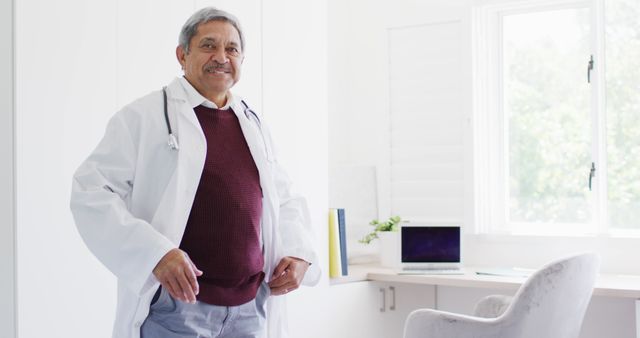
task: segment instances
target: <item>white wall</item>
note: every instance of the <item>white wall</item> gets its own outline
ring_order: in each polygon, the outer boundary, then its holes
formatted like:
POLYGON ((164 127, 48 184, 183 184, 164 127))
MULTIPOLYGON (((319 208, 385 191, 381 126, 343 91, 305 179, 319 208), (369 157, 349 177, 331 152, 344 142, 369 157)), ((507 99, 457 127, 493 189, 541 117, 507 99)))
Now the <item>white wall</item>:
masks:
MULTIPOLYGON (((26 0, 17 3, 16 21, 17 25, 17 97, 18 199, 18 281, 19 329, 21 338, 48 336, 63 337, 83 337, 90 331, 94 337, 110 337, 115 305, 115 279, 87 250, 77 233, 69 209, 69 196, 72 173, 95 146, 102 135, 108 119, 122 103, 118 101, 119 83, 129 83, 130 96, 138 96, 159 87, 175 73, 178 67, 163 67, 172 56, 164 56, 162 46, 136 36, 145 47, 146 62, 131 56, 131 62, 139 64, 139 70, 125 79, 121 70, 128 56, 142 52, 127 50, 126 38, 119 35, 123 28, 135 31, 141 26, 151 26, 163 33, 171 27, 177 30, 180 12, 173 22, 166 21, 161 25, 148 19, 135 25, 130 22, 118 22, 119 15, 129 9, 116 2, 96 0, 66 0, 57 2, 26 0), (150 79, 158 82, 153 86, 140 89, 140 79, 150 79), (157 81, 159 73, 165 81, 157 81)), ((193 4, 187 4, 186 13, 193 9, 193 4)), ((175 40, 175 32, 168 40, 175 40)))
POLYGON ((330 199, 328 204, 333 208, 345 208, 346 212, 349 255, 352 262, 355 256, 362 261, 370 261, 378 248, 375 242, 367 246, 361 244, 357 241, 370 231, 369 221, 380 217, 385 218, 390 216, 389 185, 385 179, 388 175, 389 148, 388 105, 388 65, 385 12, 380 6, 388 1, 371 2, 364 0, 343 1, 329 0, 328 5, 328 73, 329 143, 329 164, 331 175, 329 182, 330 199), (376 185, 373 189, 367 186, 376 185))
MULTIPOLYGON (((274 134, 288 144, 280 152, 301 190, 308 196, 312 206, 314 225, 323 225, 326 206, 326 132, 326 110, 321 102, 300 114, 297 108, 309 100, 322 101, 324 87, 321 67, 308 72, 309 63, 323 64, 324 57, 321 53, 290 66, 291 50, 297 41, 284 40, 281 34, 288 27, 279 19, 293 3, 280 2, 272 5, 280 11, 268 11, 271 50, 270 64, 289 66, 275 70, 265 79, 274 90, 263 94, 262 2, 258 0, 244 1, 150 1, 65 0, 53 2, 42 0, 21 0, 16 6, 16 82, 17 212, 18 326, 21 338, 42 337, 86 337, 87 331, 95 338, 110 338, 115 308, 115 278, 88 251, 78 235, 69 210, 69 197, 72 174, 101 138, 108 119, 118 109, 132 100, 164 85, 181 72, 174 53, 180 27, 195 10, 211 4, 235 14, 242 22, 247 42, 242 79, 233 91, 245 97, 252 106, 265 111, 266 118, 274 117, 274 134), (294 101, 297 105, 279 109, 286 92, 300 94, 294 101), (316 88, 313 93, 304 88, 316 88)), ((313 24, 286 38, 302 38, 308 34, 322 41, 326 38, 324 17, 315 15, 316 10, 324 12, 320 2, 297 9, 309 15, 314 12, 313 24)), ((2 244, 2 292, 12 289, 10 280, 4 281, 5 271, 9 271, 11 254, 11 228, 0 227, 2 244)), ((2 115, 1 136, 12 138, 11 116, 2 115)), ((6 169, 3 162, 0 184, 11 186, 11 168, 6 169)), ((1 146, 3 158, 11 158, 11 141, 2 139, 1 146)), ((11 221, 10 203, 2 203, 2 222, 11 221)), ((1 90, 2 104, 10 103, 10 90, 1 90)), ((11 315, 1 315, 3 327, 11 328, 11 315)), ((304 24, 304 19, 290 13, 296 24, 304 24)), ((2 75, 9 61, 2 53, 2 75)), ((1 201, 12 198, 2 189, 1 201)), ((324 232, 318 230, 320 242, 324 232)), ((2 76, 3 81, 12 77, 2 76)))
MULTIPOLYGON (((377 213, 368 217, 349 218, 349 234, 354 253, 371 252, 373 248, 363 247, 354 241, 371 229, 366 224, 373 218, 385 218, 397 214, 414 221, 442 221, 462 223, 467 207, 461 203, 465 196, 467 168, 463 147, 470 141, 463 131, 470 117, 471 82, 455 83, 455 91, 442 101, 441 95, 430 101, 455 102, 455 109, 442 103, 437 107, 407 97, 400 83, 391 81, 393 62, 401 62, 403 55, 414 61, 416 52, 433 53, 446 48, 462 51, 453 57, 459 65, 454 68, 455 73, 446 72, 447 79, 470 78, 470 50, 469 19, 465 11, 469 4, 469 0, 441 1, 377 1, 352 0, 329 2, 329 70, 330 167, 332 172, 343 173, 355 167, 370 167, 376 169, 377 213), (415 32, 415 36, 442 34, 440 27, 450 27, 462 38, 439 41, 414 41, 392 53, 390 49, 392 42, 400 33, 415 32), (423 161, 419 164, 402 162, 401 155, 424 138, 433 141, 430 149, 421 148, 423 161), (409 116, 392 116, 391 105, 407 107, 426 125, 412 124, 409 116), (405 180, 416 173, 424 179, 422 188, 405 180), (429 163, 432 153, 441 158, 439 163, 429 163), (444 135, 449 141, 437 140, 436 135, 444 135), (429 210, 438 215, 423 216, 429 210), (398 121, 403 121, 403 129, 399 127, 398 121)), ((329 181, 331 196, 343 196, 330 200, 330 204, 345 207, 348 211, 359 207, 355 201, 362 201, 363 191, 353 191, 352 187, 337 186, 333 179, 329 181)), ((443 80, 433 76, 414 80, 440 92, 447 90, 443 80)), ((438 69, 437 65, 431 63, 431 69, 438 69)))
POLYGON ((0 51, 0 156, 0 223, 0 300, 0 336, 10 338, 16 337, 16 316, 15 307, 16 303, 15 292, 16 288, 15 277, 15 184, 15 173, 14 169, 15 161, 14 104, 14 6, 13 1, 0 1, 0 43, 3 47, 0 51))
POLYGON ((264 2, 263 9, 263 95, 264 113, 273 135, 279 160, 287 170, 297 190, 307 198, 315 231, 316 245, 324 275, 319 285, 313 288, 304 287, 289 295, 289 317, 290 337, 328 338, 327 329, 318 323, 329 323, 330 310, 327 296, 328 288, 327 269, 328 243, 326 227, 327 223, 328 177, 327 156, 327 82, 326 77, 327 65, 326 48, 327 26, 325 1, 319 0, 307 1, 276 0, 264 2))

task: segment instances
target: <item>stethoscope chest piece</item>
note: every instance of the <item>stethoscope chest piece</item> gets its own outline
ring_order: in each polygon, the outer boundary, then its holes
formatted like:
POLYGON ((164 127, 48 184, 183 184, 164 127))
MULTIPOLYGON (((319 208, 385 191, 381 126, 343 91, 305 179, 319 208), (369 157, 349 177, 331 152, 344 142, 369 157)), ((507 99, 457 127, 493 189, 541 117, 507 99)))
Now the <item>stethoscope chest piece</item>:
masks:
POLYGON ((169 134, 168 145, 171 150, 179 151, 179 145, 177 139, 174 134, 169 134))

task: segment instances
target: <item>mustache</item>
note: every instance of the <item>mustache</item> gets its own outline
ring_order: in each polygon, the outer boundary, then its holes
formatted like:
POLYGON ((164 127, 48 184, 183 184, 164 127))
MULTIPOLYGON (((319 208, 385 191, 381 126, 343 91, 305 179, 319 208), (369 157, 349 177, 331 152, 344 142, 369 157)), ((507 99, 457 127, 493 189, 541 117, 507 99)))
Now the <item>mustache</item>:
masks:
POLYGON ((205 71, 230 71, 231 67, 227 64, 222 64, 217 62, 213 62, 205 65, 204 68, 205 71))

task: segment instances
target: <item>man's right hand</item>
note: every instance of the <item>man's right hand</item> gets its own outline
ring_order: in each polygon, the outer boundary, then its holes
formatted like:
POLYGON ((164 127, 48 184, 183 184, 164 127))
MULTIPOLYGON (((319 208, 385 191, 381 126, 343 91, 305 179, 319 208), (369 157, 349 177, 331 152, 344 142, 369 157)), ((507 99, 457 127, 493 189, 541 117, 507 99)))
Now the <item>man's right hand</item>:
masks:
POLYGON ((153 274, 174 299, 177 299, 187 303, 196 303, 196 296, 199 292, 199 287, 196 276, 200 276, 204 273, 198 269, 185 252, 177 248, 171 250, 161 259, 153 270, 153 274))

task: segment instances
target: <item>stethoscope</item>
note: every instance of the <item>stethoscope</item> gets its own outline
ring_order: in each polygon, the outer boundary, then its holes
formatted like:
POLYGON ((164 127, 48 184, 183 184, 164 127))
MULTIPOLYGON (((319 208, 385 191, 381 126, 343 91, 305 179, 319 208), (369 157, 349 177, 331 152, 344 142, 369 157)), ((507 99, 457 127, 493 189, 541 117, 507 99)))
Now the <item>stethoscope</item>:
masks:
POLYGON ((179 149, 179 145, 177 139, 173 133, 172 134, 172 130, 168 114, 168 109, 167 98, 166 87, 162 87, 163 92, 164 114, 167 127, 169 136, 168 143, 169 148, 172 150, 178 151, 179 149))
MULTIPOLYGON (((179 146, 178 141, 175 135, 173 134, 171 124, 169 119, 168 110, 167 98, 166 87, 161 88, 163 92, 164 114, 165 120, 168 132, 168 145, 171 150, 179 151, 179 146)), ((268 161, 271 160, 271 156, 270 149, 267 144, 266 140, 262 131, 261 124, 260 120, 257 114, 251 109, 248 106, 244 100, 240 100, 244 108, 244 113, 248 120, 253 119, 255 122, 259 130, 263 140, 268 161)))

